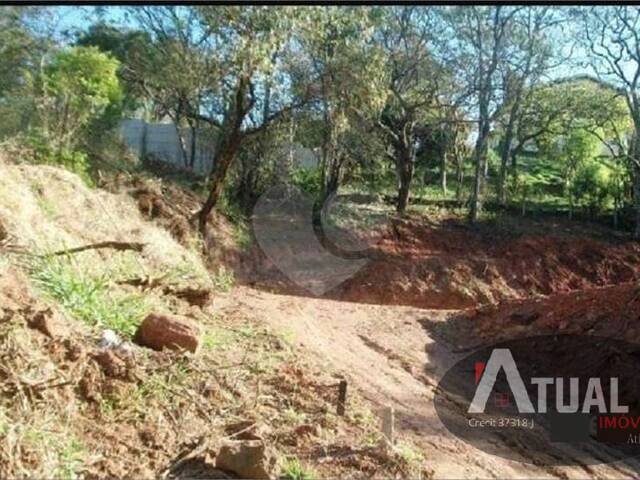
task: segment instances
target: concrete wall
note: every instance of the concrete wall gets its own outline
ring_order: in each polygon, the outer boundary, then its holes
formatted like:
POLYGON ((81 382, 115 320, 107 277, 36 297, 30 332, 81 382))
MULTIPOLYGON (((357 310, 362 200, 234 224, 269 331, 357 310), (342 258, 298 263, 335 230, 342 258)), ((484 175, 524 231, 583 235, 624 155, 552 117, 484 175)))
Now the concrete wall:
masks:
MULTIPOLYGON (((150 156, 174 166, 179 169, 185 169, 186 165, 180 145, 180 138, 174 124, 170 123, 150 123, 140 119, 124 119, 120 126, 120 135, 129 149, 141 158, 150 156)), ((211 171, 215 151, 214 136, 210 131, 199 131, 196 136, 196 152, 193 172, 204 176, 211 171)), ((280 155, 286 160, 290 158, 297 166, 305 168, 313 168, 319 164, 319 154, 310 149, 296 144, 289 144, 281 147, 280 155)), ((182 129, 181 133, 186 150, 187 160, 190 158, 191 134, 189 129, 182 129)))
MULTIPOLYGON (((189 129, 180 129, 186 151, 186 160, 183 156, 177 129, 173 123, 149 123, 139 119, 124 119, 120 126, 120 134, 126 145, 137 155, 142 158, 148 156, 168 163, 178 168, 186 168, 186 164, 191 154, 191 133, 189 129)), ((196 136, 196 151, 193 172, 204 175, 210 171, 213 161, 214 147, 214 140, 209 132, 198 132, 196 136)))

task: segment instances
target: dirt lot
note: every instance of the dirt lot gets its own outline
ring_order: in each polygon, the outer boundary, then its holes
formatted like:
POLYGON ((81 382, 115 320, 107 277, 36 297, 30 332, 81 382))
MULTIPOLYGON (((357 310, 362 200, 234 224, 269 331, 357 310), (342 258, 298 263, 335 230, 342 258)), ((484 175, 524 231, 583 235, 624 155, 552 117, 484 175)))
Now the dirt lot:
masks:
POLYGON ((433 223, 415 218, 398 222, 383 234, 379 243, 368 252, 370 263, 347 281, 320 298, 303 292, 265 264, 273 279, 261 270, 261 280, 236 291, 237 299, 244 308, 256 308, 263 320, 278 329, 292 330, 298 343, 328 367, 343 372, 378 409, 392 405, 398 413, 399 430, 419 445, 435 478, 544 477, 581 478, 618 478, 628 476, 640 468, 638 463, 567 467, 543 467, 546 460, 515 444, 513 455, 523 462, 505 460, 481 452, 451 435, 438 420, 433 405, 434 389, 445 371, 474 347, 499 340, 551 333, 581 333, 617 337, 639 342, 640 290, 636 283, 640 272, 640 248, 637 243, 620 237, 607 230, 561 219, 536 222, 514 219, 519 226, 496 236, 481 226, 472 228, 453 218, 433 223))
MULTIPOLYGON (((86 189, 75 176, 50 167, 0 166, 0 477, 45 475, 53 471, 62 477, 215 477, 229 474, 215 468, 221 442, 241 432, 268 445, 272 477, 310 468, 321 478, 533 478, 628 478, 640 468, 636 462, 572 467, 546 467, 544 459, 515 444, 513 461, 491 456, 453 436, 438 419, 433 404, 435 387, 444 373, 475 343, 547 332, 568 332, 618 336, 637 342, 640 335, 640 301, 636 282, 640 273, 640 246, 609 231, 563 220, 525 221, 515 218, 501 229, 481 225, 471 228, 455 218, 394 220, 368 252, 366 266, 324 296, 314 296, 288 281, 257 249, 242 252, 234 245, 235 228, 220 217, 206 241, 214 255, 201 261, 202 245, 192 236, 188 221, 197 198, 176 187, 129 178, 106 186, 111 191, 86 189), (145 242, 142 252, 85 252, 75 255, 74 275, 98 275, 107 299, 125 307, 129 298, 144 299, 141 306, 187 317, 203 328, 203 344, 199 353, 157 352, 132 344, 132 353, 110 352, 100 345, 104 326, 94 321, 98 314, 114 320, 99 301, 84 311, 66 297, 77 290, 45 290, 35 254, 107 239, 145 242), (397 416, 395 447, 384 447, 378 410, 393 406, 397 416), (197 306, 176 291, 185 287, 209 289, 212 299, 197 306), (336 415, 337 382, 344 377, 349 385, 345 417, 336 415), (219 272, 224 263, 235 268, 239 286, 219 272)), ((68 283, 74 276, 55 277, 68 283)))

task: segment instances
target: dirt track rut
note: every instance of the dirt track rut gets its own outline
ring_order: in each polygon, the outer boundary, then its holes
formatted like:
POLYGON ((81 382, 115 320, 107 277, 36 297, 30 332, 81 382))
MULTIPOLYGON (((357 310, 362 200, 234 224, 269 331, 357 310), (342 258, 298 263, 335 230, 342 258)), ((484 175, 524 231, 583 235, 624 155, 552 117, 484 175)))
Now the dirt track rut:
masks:
POLYGON ((640 462, 562 467, 542 467, 542 458, 532 458, 525 445, 514 447, 514 458, 520 458, 530 463, 500 458, 486 453, 453 436, 438 419, 433 402, 434 390, 440 377, 459 358, 455 322, 448 321, 456 312, 451 310, 428 310, 410 307, 370 305, 268 293, 246 287, 238 287, 228 300, 228 308, 242 309, 280 331, 292 333, 295 343, 309 352, 319 365, 342 374, 377 408, 393 406, 396 412, 398 433, 409 438, 421 448, 436 478, 632 478, 640 469, 640 462))

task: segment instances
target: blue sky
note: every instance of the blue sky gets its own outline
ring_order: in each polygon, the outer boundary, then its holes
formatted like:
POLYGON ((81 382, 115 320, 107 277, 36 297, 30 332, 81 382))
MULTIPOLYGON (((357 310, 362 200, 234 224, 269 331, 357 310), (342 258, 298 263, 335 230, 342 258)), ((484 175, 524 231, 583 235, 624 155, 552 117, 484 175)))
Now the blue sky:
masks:
MULTIPOLYGON (((50 7, 56 14, 56 22, 55 29, 57 33, 61 35, 66 31, 72 32, 85 30, 92 24, 101 19, 109 23, 122 26, 127 24, 126 17, 126 9, 131 7, 110 6, 106 7, 82 6, 62 6, 60 7, 50 7)), ((579 66, 576 62, 570 61, 559 66, 547 75, 551 78, 559 78, 583 74, 593 74, 593 70, 589 67, 585 67, 579 66)), ((570 48, 569 42, 562 38, 561 33, 556 40, 561 44, 566 43, 561 48, 566 54, 570 48)), ((624 70, 635 68, 635 65, 627 65, 624 70)), ((579 52, 574 52, 574 59, 581 55, 579 52)), ((65 40, 65 36, 61 36, 61 40, 65 40)))

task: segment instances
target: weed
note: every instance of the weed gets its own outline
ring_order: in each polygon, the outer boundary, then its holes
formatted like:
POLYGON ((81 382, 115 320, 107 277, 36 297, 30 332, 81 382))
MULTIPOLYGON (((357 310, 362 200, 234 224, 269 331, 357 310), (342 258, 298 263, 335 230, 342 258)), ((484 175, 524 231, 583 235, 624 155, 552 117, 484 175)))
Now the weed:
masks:
POLYGON ((47 218, 52 218, 56 215, 57 211, 56 206, 42 194, 43 187, 39 183, 35 183, 31 185, 31 189, 35 195, 36 200, 39 208, 44 213, 47 218))
POLYGON ((203 345, 205 350, 213 351, 218 350, 223 350, 234 343, 234 335, 227 330, 220 328, 213 329, 207 330, 203 337, 203 345))
POLYGON ((294 457, 281 460, 281 478, 284 480, 314 480, 318 478, 317 474, 314 470, 303 465, 298 458, 294 457))
POLYGON ((288 424, 296 425, 304 423, 306 417, 305 413, 297 411, 296 409, 291 406, 287 408, 282 412, 283 421, 288 424))
MULTIPOLYGON (((86 452, 83 444, 73 435, 66 431, 62 432, 52 429, 44 425, 19 426, 15 425, 11 432, 13 440, 19 442, 15 446, 24 453, 33 457, 39 465, 38 470, 40 474, 33 472, 35 477, 46 475, 52 478, 74 479, 80 478, 86 452)), ((45 421, 50 421, 50 418, 45 418, 45 421)))
POLYGON ((410 444, 402 442, 399 442, 394 448, 394 450, 399 459, 405 464, 406 468, 411 475, 420 477, 423 465, 424 465, 425 459, 422 453, 414 446, 410 444))
POLYGON ((118 407, 118 403, 116 399, 110 398, 105 398, 100 401, 99 405, 99 409, 102 416, 106 418, 112 419, 115 411, 118 407))
POLYGON ((127 336, 132 336, 138 325, 149 311, 149 306, 141 295, 130 295, 118 294, 111 291, 109 277, 105 274, 92 275, 83 270, 72 257, 46 255, 39 258, 32 266, 32 275, 35 281, 45 293, 58 302, 71 316, 92 326, 111 329, 127 336))
POLYGON ((58 451, 58 466, 55 477, 67 479, 79 478, 78 473, 81 471, 86 453, 83 444, 78 440, 73 437, 66 442, 63 442, 58 451))
POLYGON ((245 221, 241 221, 234 224, 233 238, 235 243, 238 248, 245 251, 248 250, 252 243, 252 238, 249 229, 245 221))
POLYGON ((255 328, 251 325, 244 325, 237 329, 237 331, 238 335, 244 338, 250 339, 251 338, 255 338, 258 334, 258 333, 255 328))
POLYGON ((3 256, 1 257, 0 258, 0 276, 4 275, 7 271, 9 269, 10 263, 8 258, 4 256, 3 256))
POLYGON ((0 436, 5 435, 6 435, 7 432, 9 428, 9 421, 7 417, 3 407, 0 407, 0 436))
POLYGON ((284 328, 281 332, 281 338, 285 343, 290 348, 294 346, 296 341, 296 335, 294 331, 289 329, 284 328))
POLYGON ((212 281, 214 288, 222 292, 227 292, 231 290, 235 284, 235 276, 232 270, 230 270, 223 266, 220 266, 217 272, 211 276, 212 281))

